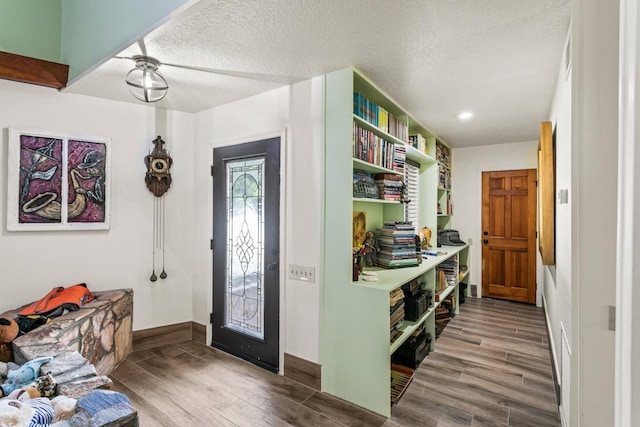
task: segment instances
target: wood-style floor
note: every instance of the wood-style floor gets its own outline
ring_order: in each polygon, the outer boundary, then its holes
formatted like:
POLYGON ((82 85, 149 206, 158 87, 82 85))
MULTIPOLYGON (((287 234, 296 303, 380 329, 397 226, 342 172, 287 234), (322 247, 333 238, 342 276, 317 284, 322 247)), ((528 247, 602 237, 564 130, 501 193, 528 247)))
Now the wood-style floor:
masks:
POLYGON ((541 310, 530 306, 493 300, 468 299, 461 307, 461 313, 450 322, 436 343, 436 350, 425 359, 408 390, 392 411, 392 418, 386 419, 281 376, 273 374, 207 346, 190 341, 134 352, 112 375, 115 390, 126 393, 139 412, 141 426, 342 426, 493 426, 559 426, 549 357, 544 316, 541 310))
POLYGON ((551 367, 544 313, 541 309, 528 305, 497 300, 468 298, 461 306, 460 314, 450 321, 436 342, 435 351, 431 352, 418 369, 413 381, 398 404, 393 409, 389 426, 515 426, 559 426, 557 406, 551 367))

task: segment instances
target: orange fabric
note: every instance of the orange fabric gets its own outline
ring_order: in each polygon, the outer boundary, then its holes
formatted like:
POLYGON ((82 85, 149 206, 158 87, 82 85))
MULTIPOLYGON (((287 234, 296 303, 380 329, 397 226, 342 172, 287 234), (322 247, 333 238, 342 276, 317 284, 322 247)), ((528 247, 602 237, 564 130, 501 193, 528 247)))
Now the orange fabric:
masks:
POLYGON ((45 297, 30 304, 17 313, 21 316, 44 314, 48 313, 66 304, 73 304, 78 308, 94 299, 94 297, 90 290, 87 288, 85 283, 81 283, 66 288, 62 287, 54 287, 45 297))

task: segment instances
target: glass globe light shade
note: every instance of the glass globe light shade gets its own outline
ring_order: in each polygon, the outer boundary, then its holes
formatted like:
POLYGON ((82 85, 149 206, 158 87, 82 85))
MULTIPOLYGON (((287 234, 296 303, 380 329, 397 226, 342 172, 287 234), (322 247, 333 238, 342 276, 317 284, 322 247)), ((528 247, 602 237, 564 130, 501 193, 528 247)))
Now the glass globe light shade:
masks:
POLYGON ((132 69, 127 75, 125 80, 131 93, 138 99, 144 102, 150 103, 159 101, 164 98, 168 90, 168 84, 162 75, 157 71, 160 64, 158 61, 152 58, 143 56, 137 56, 133 58, 136 62, 136 68, 132 69))

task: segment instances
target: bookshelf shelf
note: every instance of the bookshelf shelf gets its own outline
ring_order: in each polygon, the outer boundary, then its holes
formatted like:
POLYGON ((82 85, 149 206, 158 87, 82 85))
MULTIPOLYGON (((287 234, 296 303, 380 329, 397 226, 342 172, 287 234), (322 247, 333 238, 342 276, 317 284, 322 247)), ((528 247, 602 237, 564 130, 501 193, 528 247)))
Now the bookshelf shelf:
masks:
POLYGON ((395 204, 397 205, 402 203, 400 201, 388 200, 379 199, 365 198, 353 198, 353 202, 364 203, 368 203, 389 204, 395 204))
POLYGON ((390 345, 390 355, 394 353, 419 326, 421 325, 430 317, 435 313, 435 309, 440 305, 438 303, 434 303, 417 321, 409 321, 405 320, 403 327, 401 328, 402 334, 399 338, 390 345))
POLYGON ((436 304, 438 305, 435 307, 439 306, 442 301, 443 300, 447 298, 451 293, 455 291, 458 285, 456 284, 457 285, 449 286, 443 290, 440 294, 440 302, 439 300, 436 304))
POLYGON ((353 121, 362 127, 374 133, 380 137, 392 143, 399 144, 406 144, 406 142, 387 132, 381 129, 373 124, 362 118, 354 114, 353 115, 353 121))
POLYGON ((406 154, 407 158, 421 164, 435 164, 435 159, 411 146, 407 145, 406 154))
POLYGON ((465 271, 467 272, 462 273, 459 277, 458 281, 461 282, 469 275, 469 270, 465 271))
MULTIPOLYGON (((409 207, 417 207, 413 214, 413 225, 432 229, 431 247, 436 248, 438 227, 449 223, 449 215, 437 215, 438 204, 450 197, 450 190, 438 190, 440 168, 436 157, 438 145, 448 148, 434 133, 414 119, 396 102, 362 74, 350 67, 326 74, 325 85, 325 204, 322 335, 320 360, 322 365, 322 390, 333 395, 388 417, 391 412, 391 355, 421 326, 435 338, 435 310, 441 303, 434 301, 429 309, 413 322, 405 320, 400 329, 402 333, 391 345, 390 314, 390 293, 416 278, 424 290, 436 291, 436 267, 451 258, 468 251, 466 246, 437 248, 447 254, 425 256, 418 266, 387 269, 372 266, 364 269, 377 272, 378 282, 352 281, 352 249, 360 240, 353 241, 353 218, 366 218, 364 230, 378 233, 378 244, 385 233, 378 232, 390 221, 404 221, 409 207), (409 204, 389 200, 353 198, 354 169, 373 174, 391 174, 401 177, 416 188, 409 204), (380 158, 388 146, 378 146, 378 141, 404 148, 405 158, 394 159, 392 169, 379 166, 361 159, 380 158), (412 165, 406 176, 402 171, 407 163, 412 165)), ((396 247, 395 233, 390 245, 387 233, 387 246, 399 264, 410 258, 410 254, 393 252, 396 247)), ((457 296, 458 285, 443 290, 441 301, 449 294, 457 296)), ((377 186, 394 187, 385 181, 395 181, 394 177, 378 178, 377 186)), ((434 347, 434 338, 429 346, 434 347)))
POLYGON ((388 173, 398 175, 402 175, 401 173, 394 170, 382 167, 360 159, 353 158, 353 169, 357 169, 373 173, 388 173))
POLYGON ((378 277, 378 282, 369 282, 362 280, 350 283, 356 287, 360 287, 372 289, 387 294, 397 288, 410 281, 423 275, 466 248, 468 246, 443 246, 437 249, 447 253, 445 255, 433 256, 427 256, 423 258, 423 262, 418 266, 390 269, 386 269, 378 267, 365 267, 365 271, 375 271, 378 277))

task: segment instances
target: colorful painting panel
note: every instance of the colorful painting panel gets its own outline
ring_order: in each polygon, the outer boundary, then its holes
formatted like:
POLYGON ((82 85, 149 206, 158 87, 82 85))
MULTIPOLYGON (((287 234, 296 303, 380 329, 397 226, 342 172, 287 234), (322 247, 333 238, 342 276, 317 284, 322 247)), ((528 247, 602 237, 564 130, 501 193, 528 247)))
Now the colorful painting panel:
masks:
POLYGON ((7 231, 76 230, 108 229, 110 220, 109 210, 110 206, 109 182, 110 176, 110 141, 105 138, 68 136, 39 131, 21 131, 10 127, 9 134, 7 221, 7 231))
POLYGON ((68 217, 68 222, 91 223, 105 222, 105 215, 106 145, 102 143, 97 143, 73 140, 68 141, 68 168, 69 172, 68 181, 69 202, 68 217))
POLYGON ((19 193, 19 208, 18 215, 20 223, 61 223, 62 183, 62 153, 63 143, 62 139, 43 137, 31 135, 20 135, 20 161, 18 189, 19 193))

